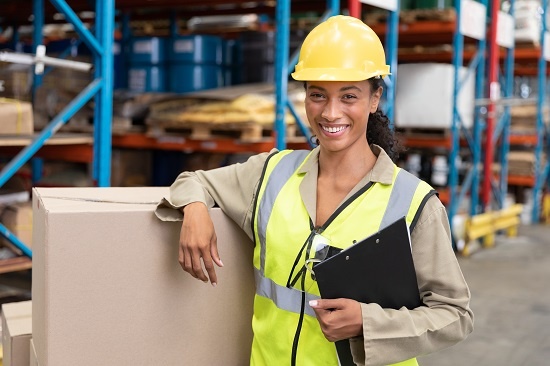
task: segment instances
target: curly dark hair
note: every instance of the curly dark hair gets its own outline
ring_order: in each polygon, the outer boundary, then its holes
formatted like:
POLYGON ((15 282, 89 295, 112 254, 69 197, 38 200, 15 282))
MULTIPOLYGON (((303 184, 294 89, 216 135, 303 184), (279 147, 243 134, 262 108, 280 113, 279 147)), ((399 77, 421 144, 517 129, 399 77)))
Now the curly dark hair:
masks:
MULTIPOLYGON (((386 115, 379 109, 373 114, 369 114, 366 137, 369 144, 375 144, 379 146, 384 150, 394 163, 397 162, 400 153, 404 151, 404 149, 400 144, 395 134, 394 130, 390 128, 390 121, 386 115)), ((371 92, 373 92, 384 86, 383 79, 381 78, 370 78, 368 80, 371 87, 371 92)), ((318 145, 319 143, 318 139, 314 136, 312 136, 313 141, 318 145)), ((307 82, 304 82, 304 88, 307 89, 307 82)))
MULTIPOLYGON (((390 126, 390 121, 386 115, 379 109, 374 114, 370 114, 368 119, 367 136, 367 140, 369 144, 375 144, 380 146, 395 163, 399 157, 399 154, 405 150, 400 144, 396 136, 394 131, 390 126)), ((373 92, 384 86, 382 78, 370 78, 368 80, 371 86, 371 92, 373 92)))

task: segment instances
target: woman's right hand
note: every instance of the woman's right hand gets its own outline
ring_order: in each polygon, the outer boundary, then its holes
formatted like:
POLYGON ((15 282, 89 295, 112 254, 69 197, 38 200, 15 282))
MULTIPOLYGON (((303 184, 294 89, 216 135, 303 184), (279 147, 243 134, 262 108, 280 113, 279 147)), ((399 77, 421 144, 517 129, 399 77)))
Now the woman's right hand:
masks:
POLYGON ((208 212, 206 205, 201 202, 195 202, 185 206, 183 209, 184 216, 180 235, 178 260, 183 269, 194 277, 201 280, 206 283, 209 279, 213 286, 217 285, 217 278, 215 270, 214 263, 220 267, 224 266, 218 254, 217 245, 217 239, 213 223, 208 212), (208 278, 203 269, 203 263, 208 275, 208 278))

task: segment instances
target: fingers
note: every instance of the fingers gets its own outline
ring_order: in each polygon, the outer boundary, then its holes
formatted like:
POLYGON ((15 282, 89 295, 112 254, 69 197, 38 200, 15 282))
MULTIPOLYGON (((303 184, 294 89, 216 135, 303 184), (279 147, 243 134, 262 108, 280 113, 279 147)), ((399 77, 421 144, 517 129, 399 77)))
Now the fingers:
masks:
POLYGON ((360 304, 356 301, 348 299, 321 299, 308 302, 315 312, 322 331, 326 338, 332 342, 357 336, 362 334, 362 316, 360 304))
POLYGON ((309 305, 315 310, 320 310, 333 311, 338 309, 342 309, 345 305, 345 299, 321 299, 317 300, 310 300, 309 305))
POLYGON ((214 261, 219 267, 223 267, 223 263, 220 258, 218 251, 217 244, 217 238, 215 234, 214 234, 213 238, 211 241, 211 248, 210 252, 211 256, 214 261))

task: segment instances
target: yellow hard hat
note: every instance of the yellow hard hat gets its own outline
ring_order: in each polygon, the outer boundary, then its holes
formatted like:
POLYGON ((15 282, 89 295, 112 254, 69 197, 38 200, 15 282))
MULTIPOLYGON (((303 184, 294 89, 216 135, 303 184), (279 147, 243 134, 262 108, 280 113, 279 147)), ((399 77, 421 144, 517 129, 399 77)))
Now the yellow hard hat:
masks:
POLYGON ((390 75, 390 66, 386 65, 385 54, 381 41, 373 30, 357 18, 339 15, 332 17, 315 27, 308 35, 302 45, 299 59, 292 77, 296 80, 303 81, 359 81, 378 76, 390 75))

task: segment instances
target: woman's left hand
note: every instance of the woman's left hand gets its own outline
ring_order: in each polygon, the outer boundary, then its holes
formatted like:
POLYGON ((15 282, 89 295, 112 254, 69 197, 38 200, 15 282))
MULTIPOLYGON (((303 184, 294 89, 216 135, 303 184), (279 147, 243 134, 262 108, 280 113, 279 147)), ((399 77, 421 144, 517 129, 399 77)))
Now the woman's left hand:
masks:
POLYGON ((329 341, 334 342, 339 340, 346 339, 362 335, 362 313, 360 303, 354 300, 341 298, 339 299, 323 299, 310 301, 309 304, 315 312, 323 333, 329 341))

